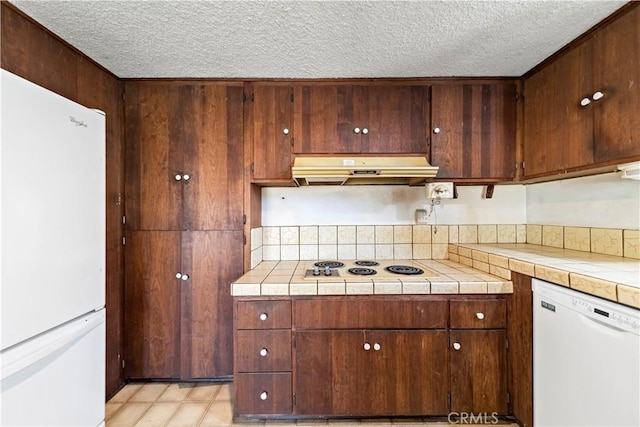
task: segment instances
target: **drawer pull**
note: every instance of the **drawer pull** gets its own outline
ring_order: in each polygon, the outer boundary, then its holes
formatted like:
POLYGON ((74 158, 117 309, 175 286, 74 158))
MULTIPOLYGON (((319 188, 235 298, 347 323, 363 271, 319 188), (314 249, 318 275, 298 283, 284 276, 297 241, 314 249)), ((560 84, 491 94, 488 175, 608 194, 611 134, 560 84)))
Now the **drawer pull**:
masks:
POLYGON ((267 400, 268 397, 268 393, 265 391, 263 391, 260 395, 260 399, 264 401, 267 400))
POLYGON ((375 343, 374 345, 374 349, 375 351, 379 351, 381 349, 381 345, 379 343, 375 343))
POLYGON ((365 351, 369 351, 371 349, 371 345, 369 343, 365 343, 363 347, 365 351))
POLYGON ((262 321, 263 321, 267 320, 268 316, 266 313, 262 313, 259 315, 259 319, 262 321))
POLYGON ((478 312, 477 314, 476 312, 476 316, 479 320, 483 320, 485 316, 484 313, 480 312, 478 312))
POLYGON ((260 356, 265 357, 266 355, 267 357, 268 351, 266 348, 262 348, 259 352, 260 356))
POLYGON ((460 350, 461 348, 461 347, 460 343, 456 342, 453 343, 453 348, 456 350, 460 350))

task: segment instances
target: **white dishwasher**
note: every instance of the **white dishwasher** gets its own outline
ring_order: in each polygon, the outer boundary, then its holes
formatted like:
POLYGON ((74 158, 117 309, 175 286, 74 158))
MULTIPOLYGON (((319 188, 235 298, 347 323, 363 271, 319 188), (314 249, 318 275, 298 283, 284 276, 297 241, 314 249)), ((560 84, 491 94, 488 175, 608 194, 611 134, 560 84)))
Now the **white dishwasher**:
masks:
POLYGON ((640 310, 588 295, 557 285, 533 279, 533 353, 534 426, 640 426, 640 310))

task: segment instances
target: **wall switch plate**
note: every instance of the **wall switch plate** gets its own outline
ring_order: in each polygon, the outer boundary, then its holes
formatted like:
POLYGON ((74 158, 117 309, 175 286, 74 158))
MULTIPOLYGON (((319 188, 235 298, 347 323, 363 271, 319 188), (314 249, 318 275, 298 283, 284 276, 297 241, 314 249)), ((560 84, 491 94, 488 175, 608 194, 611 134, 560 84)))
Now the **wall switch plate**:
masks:
POLYGON ((429 199, 452 199, 454 196, 454 186, 453 182, 437 182, 433 183, 428 183, 425 185, 426 193, 426 197, 429 199))
POLYGON ((415 217, 416 223, 420 224, 427 223, 428 221, 428 217, 427 210, 425 209, 416 209, 415 213, 415 217))

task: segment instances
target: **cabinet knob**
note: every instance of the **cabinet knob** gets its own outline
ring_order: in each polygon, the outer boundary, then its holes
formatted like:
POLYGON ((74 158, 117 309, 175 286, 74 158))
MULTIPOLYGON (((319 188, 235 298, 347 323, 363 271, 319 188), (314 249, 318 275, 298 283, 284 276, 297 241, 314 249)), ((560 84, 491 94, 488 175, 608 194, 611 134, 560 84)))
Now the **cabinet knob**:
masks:
POLYGON ((583 107, 585 107, 591 103, 590 99, 587 96, 580 101, 580 105, 583 107))
POLYGON ((362 134, 365 135, 367 135, 369 132, 368 128, 363 128, 362 130, 362 134))
POLYGON ((284 135, 288 135, 290 132, 291 131, 287 128, 284 128, 282 132, 283 132, 284 135))
POLYGON ((181 278, 184 282, 185 281, 189 279, 189 275, 187 274, 182 274, 181 278))
POLYGON ((373 347, 375 351, 379 351, 381 349, 381 345, 379 343, 375 343, 373 347))
POLYGON ((259 319, 262 321, 263 321, 267 320, 268 316, 266 313, 262 313, 259 315, 259 319))
POLYGON ((477 319, 481 320, 484 319, 485 315, 483 314, 485 313, 480 312, 476 313, 476 315, 477 319))
POLYGON ((182 175, 180 174, 176 174, 174 177, 175 180, 177 181, 181 181, 182 179, 182 175))
POLYGON ((460 350, 461 348, 461 347, 460 343, 456 342, 453 343, 453 348, 456 350, 460 350))
POLYGON ((360 134, 361 130, 359 127, 355 127, 357 128, 354 128, 354 133, 359 134, 360 134))
POLYGON ((190 175, 188 174, 184 174, 183 176, 183 180, 185 181, 189 181, 190 179, 190 175))
POLYGON ((441 130, 440 129, 439 127, 435 127, 433 130, 434 135, 435 134, 439 134, 441 130))
POLYGON ((598 91, 592 95, 592 99, 595 101, 597 101, 603 98, 605 93, 598 91))
POLYGON ((363 347, 365 351, 369 351, 371 349, 371 345, 369 343, 365 343, 363 347))
POLYGON ((181 279, 182 275, 183 274, 179 272, 178 273, 177 272, 175 276, 177 279, 181 279))
POLYGON ((267 400, 268 397, 268 393, 265 391, 263 391, 260 395, 260 399, 264 401, 267 400))
POLYGON ((267 357, 268 351, 266 348, 262 348, 259 352, 260 356, 265 357, 266 355, 267 357))

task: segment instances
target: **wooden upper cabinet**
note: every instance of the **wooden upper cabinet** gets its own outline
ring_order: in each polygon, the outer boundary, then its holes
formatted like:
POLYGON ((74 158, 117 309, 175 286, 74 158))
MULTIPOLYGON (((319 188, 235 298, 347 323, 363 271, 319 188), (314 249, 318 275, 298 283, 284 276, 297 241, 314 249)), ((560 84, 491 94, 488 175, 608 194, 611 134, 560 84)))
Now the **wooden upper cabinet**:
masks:
POLYGON ((593 77, 590 65, 593 54, 591 44, 583 43, 565 54, 549 65, 525 81, 524 92, 524 132, 525 144, 524 155, 525 167, 524 172, 525 176, 535 175, 549 171, 556 171, 593 163, 593 136, 591 115, 585 112, 580 100, 585 97, 592 84, 593 77))
POLYGON ((498 82, 489 84, 445 84, 432 86, 431 117, 431 164, 440 168, 436 178, 461 179, 489 179, 504 180, 511 179, 515 174, 516 94, 515 82, 498 82))
POLYGON ((126 228, 130 230, 182 230, 182 197, 183 185, 175 180, 175 175, 182 174, 183 151, 180 146, 184 124, 184 95, 176 86, 131 84, 126 84, 125 116, 126 150, 125 162, 126 228))
POLYGON ((294 88, 294 126, 295 134, 294 153, 299 154, 357 154, 364 153, 409 154, 427 154, 427 134, 429 126, 428 105, 428 86, 379 85, 314 85, 298 86, 294 88))
POLYGON ((598 101, 592 103, 594 116, 595 162, 602 162, 640 156, 640 8, 637 4, 633 9, 598 32, 593 39, 594 79, 593 93, 600 91, 604 96, 598 101))
POLYGON ((638 83, 640 79, 640 7, 636 5, 630 7, 623 15, 599 29, 590 38, 575 46, 524 81, 524 143, 525 177, 581 170, 622 161, 631 161, 640 158, 639 130, 640 126, 640 91, 638 83))
POLYGON ((242 228, 243 126, 242 87, 238 85, 172 85, 131 83, 126 85, 126 167, 126 228, 132 230, 221 230, 242 228))
POLYGON ((264 181, 291 180, 292 147, 293 139, 292 118, 293 96, 293 88, 289 86, 263 85, 257 85, 250 88, 247 98, 248 118, 245 128, 248 137, 253 148, 253 166, 252 181, 257 182, 264 181))
POLYGON ((303 154, 359 153, 360 149, 353 131, 355 127, 353 115, 353 87, 348 85, 310 85, 294 87, 294 153, 303 154))
POLYGON ((354 133, 354 138, 359 139, 360 153, 383 153, 416 154, 426 155, 428 146, 429 119, 428 86, 379 86, 357 86, 353 87, 354 128, 359 127, 360 133, 354 133))

